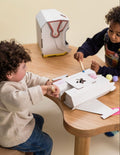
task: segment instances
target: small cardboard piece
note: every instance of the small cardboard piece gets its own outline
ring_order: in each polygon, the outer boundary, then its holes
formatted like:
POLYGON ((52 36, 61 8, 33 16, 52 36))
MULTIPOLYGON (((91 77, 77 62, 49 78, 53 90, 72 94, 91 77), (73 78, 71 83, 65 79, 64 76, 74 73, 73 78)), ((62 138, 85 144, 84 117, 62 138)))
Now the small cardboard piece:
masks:
POLYGON ((46 10, 42 10, 38 13, 36 17, 37 35, 37 41, 42 53, 43 57, 62 55, 66 54, 66 53, 70 52, 71 49, 68 47, 68 43, 66 41, 66 32, 69 28, 69 21, 68 17, 67 17, 63 14, 55 9, 48 9, 46 10))

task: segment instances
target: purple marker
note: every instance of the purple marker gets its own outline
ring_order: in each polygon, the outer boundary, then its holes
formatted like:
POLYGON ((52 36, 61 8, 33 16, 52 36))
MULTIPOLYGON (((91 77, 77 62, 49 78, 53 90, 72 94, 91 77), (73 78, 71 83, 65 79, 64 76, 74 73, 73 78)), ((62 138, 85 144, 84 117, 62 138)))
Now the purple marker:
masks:
POLYGON ((117 82, 118 80, 118 76, 113 76, 113 82, 117 82))

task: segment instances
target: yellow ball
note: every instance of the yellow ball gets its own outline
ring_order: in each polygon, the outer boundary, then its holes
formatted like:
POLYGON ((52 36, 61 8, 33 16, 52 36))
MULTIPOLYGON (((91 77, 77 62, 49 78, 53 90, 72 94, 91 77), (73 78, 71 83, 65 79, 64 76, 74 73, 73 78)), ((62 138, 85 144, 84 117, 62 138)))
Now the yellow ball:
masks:
POLYGON ((111 74, 107 74, 106 77, 109 81, 112 81, 112 75, 111 74))

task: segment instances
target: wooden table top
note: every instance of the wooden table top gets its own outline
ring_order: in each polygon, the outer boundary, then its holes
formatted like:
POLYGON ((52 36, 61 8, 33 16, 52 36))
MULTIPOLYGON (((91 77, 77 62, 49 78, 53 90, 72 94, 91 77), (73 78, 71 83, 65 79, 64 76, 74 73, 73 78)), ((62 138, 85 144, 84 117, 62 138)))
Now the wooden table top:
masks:
MULTIPOLYGON (((104 120, 100 118, 100 115, 87 112, 79 110, 72 110, 69 108, 63 103, 58 99, 50 97, 54 101, 55 101, 60 108, 63 114, 64 126, 68 132, 69 131, 72 134, 78 136, 89 137, 102 133, 109 131, 120 130, 120 115, 118 115, 112 116, 104 120)), ((71 75, 80 72, 81 70, 79 63, 73 58, 73 56, 77 49, 76 47, 71 47, 71 52, 63 56, 43 58, 41 54, 40 50, 37 44, 27 44, 23 47, 30 49, 30 53, 32 60, 32 62, 28 63, 28 70, 41 76, 45 76, 50 78, 54 78, 65 74, 71 75)), ((112 108, 119 107, 119 98, 120 94, 119 89, 119 84, 120 78, 119 81, 115 83, 116 89, 116 90, 106 95, 99 98, 99 100, 108 106, 112 108)), ((89 56, 88 58, 84 59, 83 63, 85 68, 86 69, 90 68, 90 65, 92 60, 96 60, 99 64, 104 65, 104 63, 101 59, 96 56, 89 56)))

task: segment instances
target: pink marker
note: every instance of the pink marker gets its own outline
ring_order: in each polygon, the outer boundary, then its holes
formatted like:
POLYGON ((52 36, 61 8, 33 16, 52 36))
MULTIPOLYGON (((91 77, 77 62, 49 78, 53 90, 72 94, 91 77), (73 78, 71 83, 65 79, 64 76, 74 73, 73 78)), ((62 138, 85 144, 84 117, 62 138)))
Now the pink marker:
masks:
POLYGON ((94 79, 98 78, 96 77, 98 76, 94 73, 89 74, 90 77, 94 79))

